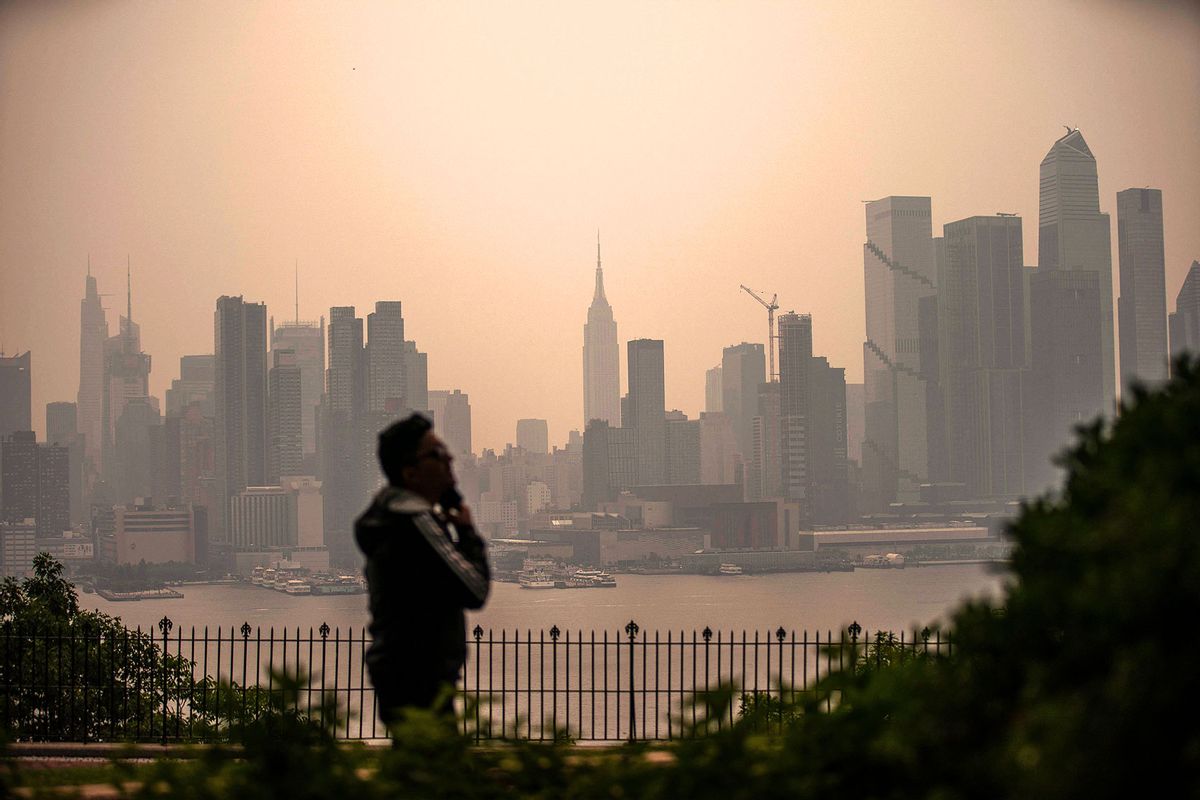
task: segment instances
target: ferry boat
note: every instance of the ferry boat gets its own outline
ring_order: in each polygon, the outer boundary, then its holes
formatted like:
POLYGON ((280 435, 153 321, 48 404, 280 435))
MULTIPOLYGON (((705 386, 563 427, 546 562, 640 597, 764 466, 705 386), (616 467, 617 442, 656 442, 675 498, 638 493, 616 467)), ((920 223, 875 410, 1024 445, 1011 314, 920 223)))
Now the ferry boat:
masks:
POLYGON ((549 574, 541 570, 534 570, 527 572, 523 572, 519 574, 518 579, 519 586, 524 589, 551 589, 555 588, 555 581, 549 574))
POLYGON ((288 594, 295 595, 306 595, 312 593, 312 587, 307 581, 299 579, 292 579, 287 581, 283 591, 288 594))
POLYGON ((889 553, 885 554, 873 554, 865 556, 860 566, 864 568, 878 569, 897 568, 904 568, 905 564, 905 558, 902 554, 894 553, 889 553))
POLYGON ((744 571, 742 567, 731 563, 723 563, 719 565, 718 574, 721 575, 743 575, 744 571))
POLYGON ((366 591, 364 583, 358 576, 349 575, 341 575, 337 576, 327 576, 316 578, 311 581, 311 593, 315 595, 330 595, 361 594, 366 591))

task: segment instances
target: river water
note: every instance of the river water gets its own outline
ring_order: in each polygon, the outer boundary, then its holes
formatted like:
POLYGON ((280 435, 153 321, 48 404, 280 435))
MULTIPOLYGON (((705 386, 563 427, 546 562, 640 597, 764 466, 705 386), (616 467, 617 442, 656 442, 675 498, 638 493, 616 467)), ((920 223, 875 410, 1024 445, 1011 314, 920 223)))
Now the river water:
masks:
MULTIPOLYGON (((1005 580, 993 565, 967 564, 829 573, 798 573, 728 576, 667 575, 618 575, 616 589, 528 590, 509 583, 495 583, 487 607, 468 616, 468 628, 535 632, 556 626, 565 631, 620 631, 632 618, 645 631, 756 630, 834 631, 856 620, 866 629, 914 630, 941 619, 965 597, 997 596, 1005 580)), ((357 630, 367 624, 366 596, 294 596, 246 584, 230 586, 208 585, 182 586, 183 599, 111 602, 94 595, 80 595, 81 606, 121 617, 127 625, 151 628, 165 615, 185 630, 239 627, 246 622, 261 631, 318 628, 323 622, 338 630, 357 630)))

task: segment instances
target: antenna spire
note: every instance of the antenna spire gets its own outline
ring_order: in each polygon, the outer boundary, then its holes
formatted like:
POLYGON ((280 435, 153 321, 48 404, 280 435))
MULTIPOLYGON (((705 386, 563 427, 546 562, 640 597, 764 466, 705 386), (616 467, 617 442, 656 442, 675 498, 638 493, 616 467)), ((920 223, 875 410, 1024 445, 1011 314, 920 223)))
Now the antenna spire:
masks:
POLYGON ((598 229, 597 234, 597 259, 595 285, 595 289, 593 303, 600 301, 607 302, 604 291, 600 251, 600 238, 598 229))
POLYGON ((130 258, 127 253, 127 308, 125 338, 126 348, 127 352, 132 352, 133 336, 132 305, 131 276, 130 258))

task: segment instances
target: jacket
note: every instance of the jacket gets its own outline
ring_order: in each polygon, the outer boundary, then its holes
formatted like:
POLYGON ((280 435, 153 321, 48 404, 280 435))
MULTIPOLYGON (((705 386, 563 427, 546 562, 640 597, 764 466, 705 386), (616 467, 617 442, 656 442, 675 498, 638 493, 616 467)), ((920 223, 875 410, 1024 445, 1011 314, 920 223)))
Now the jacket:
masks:
POLYGON ((381 490, 355 524, 356 543, 365 555, 372 641, 365 658, 374 683, 456 681, 466 655, 464 609, 480 609, 488 597, 490 577, 484 543, 471 526, 440 523, 428 502, 412 492, 388 486, 381 490))

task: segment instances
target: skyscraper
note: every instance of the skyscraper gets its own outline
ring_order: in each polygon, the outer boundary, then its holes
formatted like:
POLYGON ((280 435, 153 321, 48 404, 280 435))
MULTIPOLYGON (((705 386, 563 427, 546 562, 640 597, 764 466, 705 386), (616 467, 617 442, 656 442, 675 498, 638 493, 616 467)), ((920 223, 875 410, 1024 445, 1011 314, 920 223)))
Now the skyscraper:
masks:
POLYGON ((179 417, 187 407, 193 403, 199 403, 202 413, 210 417, 214 414, 213 395, 215 376, 215 357, 211 355, 185 355, 180 358, 180 378, 172 380, 171 386, 166 392, 166 416, 179 417))
POLYGON ((46 405, 46 444, 61 446, 69 450, 69 492, 70 520, 71 524, 83 522, 85 518, 83 502, 83 460, 84 456, 83 437, 78 430, 77 404, 69 402, 51 402, 46 405))
POLYGON ((723 412, 723 396, 722 365, 718 365, 705 371, 705 403, 704 412, 723 412))
POLYGON ((765 350, 761 343, 743 343, 723 348, 721 370, 722 392, 722 410, 730 417, 741 456, 746 463, 751 459, 753 420, 758 411, 757 406, 759 386, 767 380, 765 350))
POLYGON ((216 498, 221 510, 212 517, 227 542, 229 499, 248 486, 261 486, 266 482, 267 460, 267 436, 266 419, 267 397, 267 316, 265 303, 246 303, 242 297, 221 296, 217 301, 215 315, 215 346, 216 368, 214 387, 216 449, 216 498))
POLYGON ((375 304, 375 311, 367 316, 367 338, 366 352, 368 379, 367 409, 371 412, 388 412, 399 413, 403 408, 411 406, 407 393, 404 350, 404 324, 400 301, 380 301, 375 304))
POLYGON ((85 296, 80 303, 80 362, 79 385, 77 397, 79 430, 84 436, 85 456, 87 463, 85 470, 85 487, 89 492, 102 467, 103 416, 105 387, 105 344, 108 338, 108 327, 95 278, 89 271, 85 283, 85 296))
POLYGON ((323 315, 317 323, 297 320, 282 323, 273 329, 271 349, 288 349, 294 352, 301 376, 301 420, 304 454, 316 453, 317 433, 316 418, 317 408, 325 388, 325 320, 323 315))
POLYGON ((621 415, 619 381, 619 355, 617 325, 613 317, 612 309, 605 297, 598 236, 594 294, 584 329, 583 363, 584 397, 584 425, 593 419, 602 419, 614 427, 622 425, 621 415))
POLYGON ((1117 194, 1118 236, 1120 288, 1118 307, 1121 383, 1123 388, 1135 380, 1158 382, 1166 380, 1168 372, 1168 356, 1162 193, 1159 189, 1128 189, 1117 194))
POLYGON ((302 473, 303 446, 302 429, 302 376, 295 352, 287 348, 272 350, 273 365, 268 376, 268 464, 267 484, 278 485, 282 476, 296 476, 302 473))
POLYGON ((930 425, 941 424, 945 429, 948 480, 965 484, 974 497, 1017 496, 1023 492, 1023 439, 1022 382, 1025 365, 1024 278, 1021 218, 1014 216, 977 216, 944 225, 947 256, 938 273, 938 355, 941 361, 938 383, 942 391, 942 419, 930 418, 930 425))
POLYGON ((1039 272, 1058 271, 1084 272, 1096 274, 1099 305, 1093 312, 1099 324, 1099 361, 1101 393, 1095 399, 1089 416, 1111 411, 1116 394, 1112 304, 1111 233, 1109 216, 1099 210, 1098 177, 1096 160, 1079 130, 1071 130, 1053 144, 1040 165, 1039 260, 1039 272))
POLYGON ((786 499, 807 504, 810 479, 809 448, 810 403, 812 359, 812 319, 810 315, 802 315, 789 312, 778 317, 780 389, 780 436, 781 490, 786 499))
POLYGON ((333 412, 356 416, 366 409, 365 393, 367 386, 364 351, 363 320, 357 317, 354 306, 331 307, 328 330, 329 341, 328 346, 327 394, 330 408, 333 412))
MULTIPOLYGON (((110 488, 117 487, 123 479, 118 466, 114 464, 117 428, 127 405, 132 402, 145 403, 158 415, 159 409, 158 400, 150 395, 149 376, 151 369, 151 357, 142 351, 139 325, 132 320, 132 303, 131 272, 127 266, 127 313, 119 319, 119 332, 105 342, 104 391, 102 401, 102 458, 105 478, 110 488)), ((145 416, 140 408, 133 415, 140 420, 145 416)))
POLYGON ((1193 261, 1176 299, 1176 311, 1170 315, 1170 347, 1172 358, 1187 352, 1200 353, 1200 261, 1193 261))
POLYGON ((368 490, 364 486, 364 447, 367 438, 365 426, 367 381, 363 335, 363 320, 357 317, 353 306, 331 308, 328 329, 328 360, 326 389, 321 418, 321 455, 324 502, 323 507, 325 538, 333 563, 350 565, 357 557, 352 536, 352 522, 364 505, 368 490))
POLYGON ((452 391, 434 390, 428 392, 428 404, 437 433, 447 445, 456 459, 469 459, 472 454, 471 408, 468 395, 460 390, 456 389, 452 391))
POLYGON ((516 424, 516 445, 532 454, 545 454, 549 453, 548 430, 548 422, 543 419, 519 419, 516 424))
POLYGON ((24 354, 6 358, 0 352, 0 438, 18 431, 32 431, 31 400, 31 354, 27 350, 24 354))
POLYGON ((896 500, 917 500, 920 485, 928 480, 928 446, 926 412, 927 382, 920 365, 920 299, 934 295, 936 275, 932 236, 930 198, 892 196, 865 204, 867 241, 864 245, 864 264, 867 337, 864 346, 865 407, 866 431, 863 445, 864 501, 867 508, 875 511, 896 500))
POLYGON ((662 340, 639 339, 629 341, 627 345, 628 384, 627 413, 623 413, 624 427, 633 430, 637 443, 639 485, 661 485, 665 478, 665 395, 664 344, 662 340))
POLYGON ((404 347, 405 396, 408 408, 413 411, 423 412, 429 409, 428 388, 428 359, 427 354, 419 350, 415 341, 405 340, 404 347))
POLYGON ((809 383, 809 422, 806 439, 808 476, 808 519, 815 524, 842 524, 846 522, 849 509, 849 497, 847 451, 847 426, 845 369, 831 366, 825 357, 814 357, 810 360, 809 383))
POLYGON ((1079 131, 1071 130, 1053 144, 1040 166, 1039 261, 1037 272, 1029 278, 1030 369, 1024 413, 1026 422, 1025 477, 1027 491, 1036 492, 1051 485, 1059 476, 1050 457, 1069 440, 1073 426, 1112 411, 1115 395, 1110 228, 1109 215, 1100 212, 1096 160, 1079 131))

